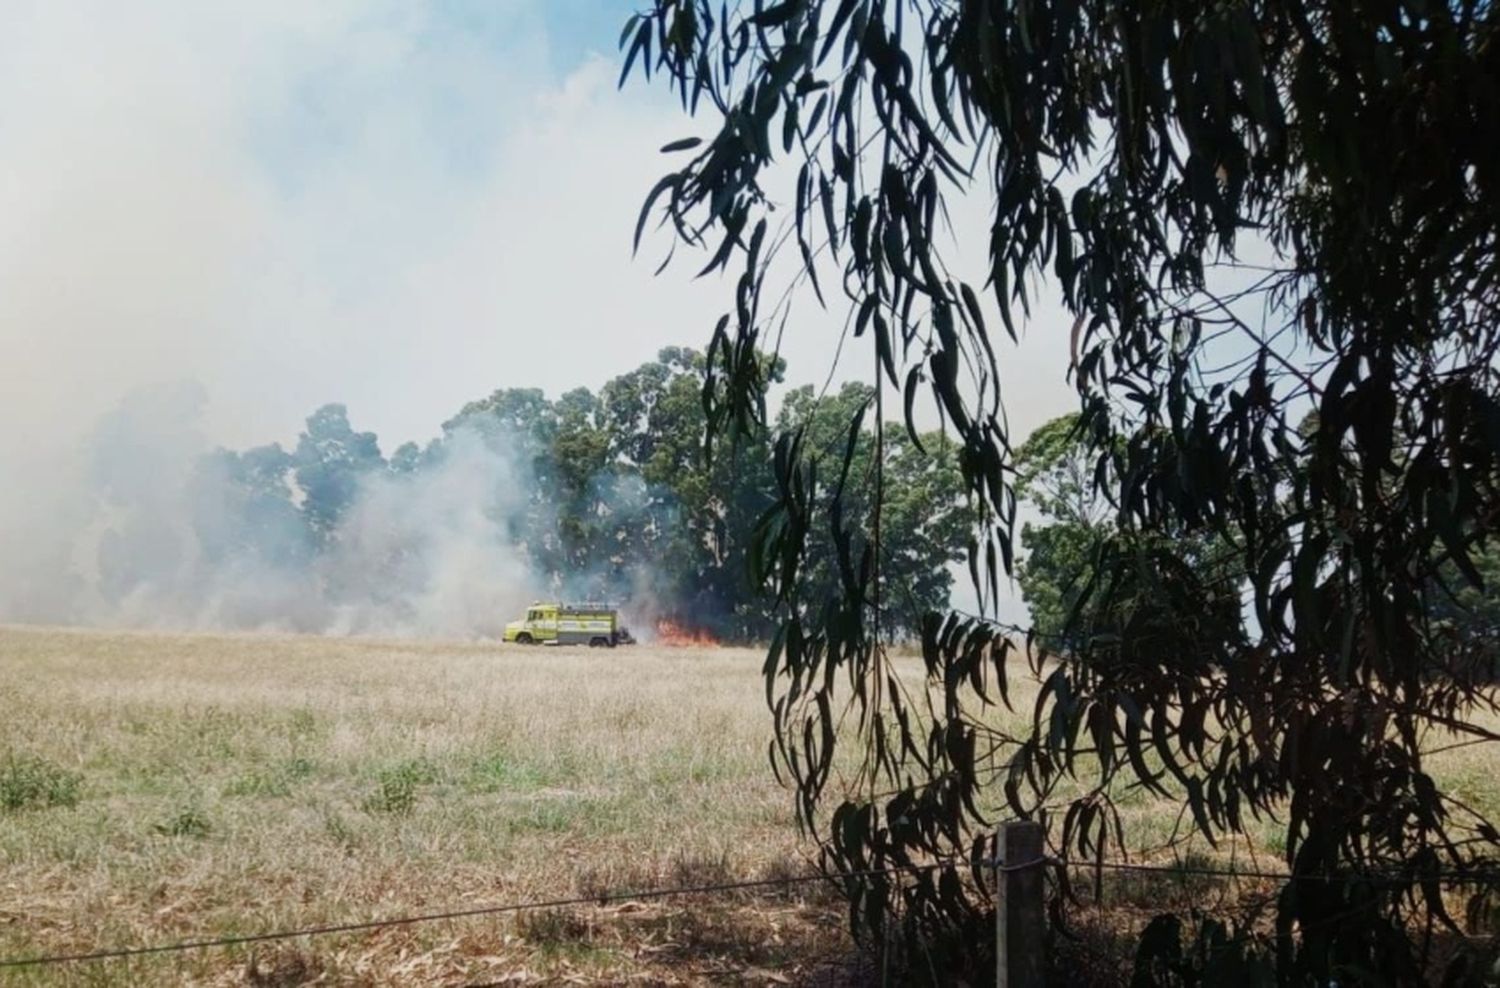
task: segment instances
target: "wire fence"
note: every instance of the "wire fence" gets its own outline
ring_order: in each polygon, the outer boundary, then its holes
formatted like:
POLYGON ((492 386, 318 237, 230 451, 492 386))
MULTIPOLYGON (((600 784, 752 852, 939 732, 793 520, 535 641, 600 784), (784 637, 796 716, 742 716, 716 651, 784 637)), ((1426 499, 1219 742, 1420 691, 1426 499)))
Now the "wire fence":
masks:
MULTIPOLYGON (((822 883, 832 884, 898 875, 916 875, 949 868, 970 868, 974 861, 957 857, 923 863, 838 873, 821 872, 721 883, 690 885, 476 906, 362 921, 88 951, 0 959, 0 971, 117 960, 361 932, 480 917, 701 895, 786 888, 822 883)), ((1102 872, 1182 878, 1193 877, 1225 880, 1292 881, 1326 884, 1356 879, 1366 884, 1405 887, 1425 881, 1443 884, 1500 885, 1500 870, 1450 871, 1412 873, 1380 872, 1302 875, 1259 869, 1223 868, 1186 863, 1152 864, 1121 861, 1067 861, 1048 856, 1016 864, 987 861, 979 863, 995 877, 1036 868, 1102 872)))
POLYGON ((831 876, 822 872, 736 882, 681 886, 470 907, 349 923, 323 925, 259 933, 178 941, 164 944, 103 949, 97 951, 0 959, 0 970, 121 959, 339 934, 362 932, 443 921, 584 906, 597 906, 699 894, 712 894, 791 887, 833 881, 927 872, 953 866, 961 862, 944 860, 920 865, 890 867, 831 876))
POLYGON ((1393 872, 1344 872, 1325 874, 1299 874, 1257 869, 1221 868, 1190 864, 1154 865, 1142 863, 1111 861, 1100 862, 1077 860, 1063 862, 1049 857, 1044 863, 1079 870, 1099 869, 1104 871, 1240 879, 1268 880, 1282 882, 1290 881, 1321 884, 1340 883, 1355 880, 1365 884, 1404 888, 1427 879, 1441 883, 1490 884, 1500 883, 1500 870, 1393 872))

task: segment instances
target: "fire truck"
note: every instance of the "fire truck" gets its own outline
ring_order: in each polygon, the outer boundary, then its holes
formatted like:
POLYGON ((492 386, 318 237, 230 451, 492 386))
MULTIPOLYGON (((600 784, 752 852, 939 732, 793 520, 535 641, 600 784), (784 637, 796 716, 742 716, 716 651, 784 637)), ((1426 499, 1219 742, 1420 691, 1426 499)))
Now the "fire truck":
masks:
POLYGON ((620 622, 617 607, 599 603, 538 603, 530 606, 523 618, 506 624, 503 641, 524 644, 588 645, 592 647, 611 647, 636 643, 627 628, 620 622))

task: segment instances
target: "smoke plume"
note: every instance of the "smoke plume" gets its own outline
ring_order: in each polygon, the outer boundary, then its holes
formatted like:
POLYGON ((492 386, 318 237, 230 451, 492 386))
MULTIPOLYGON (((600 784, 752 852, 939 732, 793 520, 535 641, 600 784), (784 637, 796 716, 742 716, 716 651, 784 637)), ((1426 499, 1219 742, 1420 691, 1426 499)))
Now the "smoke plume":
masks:
MULTIPOLYGON (((0 620, 159 628, 494 637, 537 591, 537 581, 513 537, 534 484, 504 438, 459 427, 422 453, 422 470, 405 470, 375 453, 367 462, 341 460, 342 448, 311 465, 273 445, 240 452, 210 449, 198 426, 207 397, 197 384, 183 383, 134 391, 100 421, 87 442, 54 465, 51 475, 11 486, 0 510, 7 523, 0 530, 0 620), (324 512, 310 510, 309 496, 326 498, 324 512)), ((334 438, 303 436, 305 445, 338 443, 334 438)))

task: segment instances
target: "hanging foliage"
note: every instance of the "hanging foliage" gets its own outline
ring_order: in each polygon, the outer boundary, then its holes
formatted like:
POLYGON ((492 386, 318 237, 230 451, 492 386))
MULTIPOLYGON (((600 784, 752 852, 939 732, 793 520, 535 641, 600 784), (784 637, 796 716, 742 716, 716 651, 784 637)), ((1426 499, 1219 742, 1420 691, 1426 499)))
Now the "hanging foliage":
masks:
POLYGON ((777 768, 796 790, 800 817, 839 874, 957 855, 970 869, 846 880, 855 930, 881 931, 893 917, 924 951, 955 945, 954 964, 984 942, 986 831, 1002 815, 1046 818, 1055 854, 1096 859, 1125 850, 1115 797, 1125 785, 1184 799, 1192 832, 1215 843, 1272 814, 1284 827, 1289 882, 1279 904, 1277 966, 1289 981, 1377 972, 1400 984, 1425 977, 1419 922, 1452 923, 1438 878, 1491 864, 1497 831, 1433 784, 1422 752, 1436 734, 1494 740, 1475 715, 1494 706, 1495 635, 1462 634, 1433 616, 1483 579, 1473 560, 1492 543, 1500 501, 1496 236, 1500 231, 1500 15, 1491 3, 1135 0, 790 0, 727 5, 700 0, 656 0, 623 31, 624 71, 662 80, 705 130, 664 149, 682 157, 647 196, 636 238, 656 219, 708 257, 703 271, 739 271, 732 304, 712 334, 709 440, 764 418, 758 352, 784 331, 792 303, 847 306, 852 336, 868 347, 872 400, 850 420, 842 447, 789 431, 776 446, 777 504, 762 517, 751 562, 779 597, 781 625, 765 665, 777 768), (1039 292, 1052 292, 1076 318, 1067 341, 1094 485, 1112 504, 1112 522, 1067 619, 1068 650, 1044 668, 1030 728, 1014 738, 994 729, 1015 636, 988 617, 1013 566, 1014 471, 1000 388, 1000 336, 1017 336, 1039 292), (862 415, 872 420, 879 449, 898 400, 914 440, 917 402, 930 400, 946 424, 979 522, 967 555, 984 614, 929 616, 922 635, 928 690, 904 683, 880 647, 883 615, 898 586, 885 577, 882 488, 857 511, 846 498, 862 415), (987 282, 969 285, 951 273, 945 219, 955 210, 989 209, 987 282), (811 596, 804 585, 808 544, 832 539, 842 592, 811 596), (1228 581, 1245 606, 1209 608, 1228 581), (1061 781, 1083 778, 1083 795, 1058 796, 1061 781))

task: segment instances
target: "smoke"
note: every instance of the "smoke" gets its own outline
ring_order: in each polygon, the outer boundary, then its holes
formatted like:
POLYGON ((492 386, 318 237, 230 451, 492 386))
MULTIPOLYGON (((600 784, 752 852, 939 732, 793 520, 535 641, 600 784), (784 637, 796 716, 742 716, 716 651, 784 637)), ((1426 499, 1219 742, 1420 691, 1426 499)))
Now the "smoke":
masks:
POLYGON ((93 513, 87 501, 67 481, 77 473, 76 464, 54 457, 34 457, 22 468, 10 470, 0 477, 0 574, 0 620, 61 624, 78 620, 88 582, 78 574, 73 555, 78 541, 67 533, 82 531, 93 513))
POLYGON ((417 474, 375 474, 362 485, 351 510, 339 526, 336 547, 318 573, 324 585, 337 589, 332 623, 323 631, 495 636, 524 608, 537 582, 518 547, 507 538, 527 508, 530 481, 512 453, 466 429, 448 436, 435 465, 417 474))
POLYGON ((537 591, 538 582, 513 535, 527 511, 534 481, 504 436, 478 434, 462 425, 421 454, 421 469, 399 469, 377 455, 366 463, 340 461, 341 449, 302 478, 336 516, 320 531, 297 477, 294 457, 275 445, 237 452, 210 448, 199 428, 207 396, 197 383, 180 383, 137 390, 101 419, 86 442, 62 459, 47 478, 37 474, 8 488, 0 534, 0 620, 155 628, 496 637, 537 591))
MULTIPOLYGON (((639 364, 670 343, 703 339, 729 298, 724 281, 691 278, 691 264, 651 278, 673 232, 648 233, 640 262, 632 261, 631 234, 643 196, 672 162, 656 150, 707 125, 685 119, 668 91, 636 84, 617 92, 614 38, 627 13, 580 0, 501 0, 485 4, 413 4, 384 0, 225 6, 174 0, 142 5, 10 0, 0 38, 0 407, 0 620, 160 623, 234 627, 374 627, 386 614, 324 590, 321 554, 304 560, 305 535, 275 499, 246 499, 244 474, 275 472, 269 449, 252 464, 214 454, 211 445, 288 439, 305 410, 335 393, 385 438, 417 436, 453 409, 453 397, 516 384, 559 392, 639 364), (179 408, 155 414, 157 431, 134 428, 135 453, 113 456, 79 439, 132 388, 172 377, 204 382, 176 389, 179 408), (262 537, 250 548, 235 542, 250 527, 262 537), (102 456, 117 479, 100 478, 102 456)), ((1068 320, 1056 316, 1057 334, 1034 334, 1009 365, 1016 429, 1072 407, 1062 381, 1068 320)), ((803 304, 782 353, 795 366, 824 370, 841 350, 843 313, 803 304)), ((473 573, 506 566, 482 538, 483 551, 426 541, 421 558, 477 553, 473 573)), ((537 593, 591 595, 620 577, 531 584, 537 593)), ((444 496, 433 488, 384 494, 374 474, 358 484, 371 501, 444 496)), ((402 620, 450 627, 464 623, 434 604, 402 620)), ((984 207, 954 212, 984 242, 984 207)), ((656 574, 641 571, 637 598, 657 593, 656 574)), ((504 476, 523 476, 503 451, 490 450, 504 476)), ((467 522, 451 510, 441 523, 450 534, 467 522)), ((423 587, 448 570, 434 562, 423 587)))
MULTIPOLYGON (((92 0, 65 5, 23 0, 7 4, 0 55, 0 413, 0 621, 201 628, 488 634, 534 596, 596 595, 604 581, 582 574, 559 587, 513 537, 519 502, 535 496, 529 460, 502 442, 443 436, 443 459, 410 478, 388 464, 357 473, 334 528, 312 531, 283 447, 215 451, 295 436, 302 413, 333 393, 383 437, 417 437, 454 409, 453 397, 516 384, 557 392, 637 364, 671 341, 698 337, 722 304, 712 281, 668 284, 632 261, 630 235, 641 198, 665 167, 656 150, 686 127, 669 95, 635 88, 618 95, 612 43, 628 11, 581 17, 582 7, 557 0, 426 6, 383 0, 254 5, 235 11, 179 0, 132 9, 92 0), (135 389, 174 378, 203 383, 135 389)), ((546 528, 546 510, 529 504, 529 529, 546 528)))

